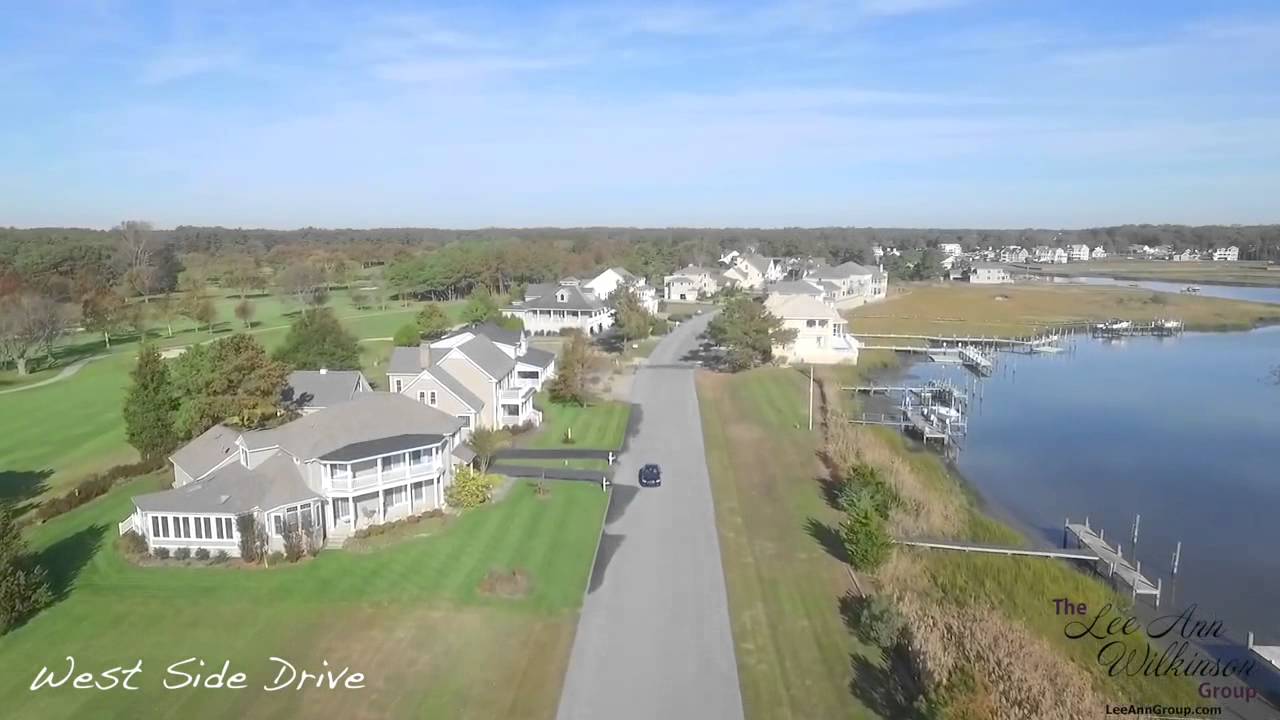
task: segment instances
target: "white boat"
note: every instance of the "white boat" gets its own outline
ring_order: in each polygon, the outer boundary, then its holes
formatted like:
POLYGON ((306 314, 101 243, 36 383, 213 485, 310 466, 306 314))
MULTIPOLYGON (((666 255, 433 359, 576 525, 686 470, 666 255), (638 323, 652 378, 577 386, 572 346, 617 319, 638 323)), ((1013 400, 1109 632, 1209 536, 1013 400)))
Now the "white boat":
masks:
POLYGON ((1196 285, 1190 285, 1182 290, 1183 293, 1192 294, 1197 294, 1201 292, 1201 287, 1196 285))
POLYGON ((1111 332, 1128 331, 1132 326, 1132 322, 1125 320, 1114 319, 1107 322, 1099 323, 1095 326, 1098 330, 1106 332, 1111 332))
POLYGON ((1037 345, 1032 348, 1033 352, 1048 354, 1055 354, 1063 352, 1063 348, 1050 345, 1037 345))

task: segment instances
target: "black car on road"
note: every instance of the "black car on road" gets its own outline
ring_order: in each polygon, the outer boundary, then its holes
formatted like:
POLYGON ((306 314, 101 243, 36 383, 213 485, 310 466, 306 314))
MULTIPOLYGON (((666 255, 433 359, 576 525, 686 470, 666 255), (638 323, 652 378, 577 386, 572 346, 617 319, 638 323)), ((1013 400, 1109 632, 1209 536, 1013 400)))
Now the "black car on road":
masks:
POLYGON ((639 485, 646 487, 656 487, 661 485, 661 468, 656 464, 646 464, 639 470, 639 485))

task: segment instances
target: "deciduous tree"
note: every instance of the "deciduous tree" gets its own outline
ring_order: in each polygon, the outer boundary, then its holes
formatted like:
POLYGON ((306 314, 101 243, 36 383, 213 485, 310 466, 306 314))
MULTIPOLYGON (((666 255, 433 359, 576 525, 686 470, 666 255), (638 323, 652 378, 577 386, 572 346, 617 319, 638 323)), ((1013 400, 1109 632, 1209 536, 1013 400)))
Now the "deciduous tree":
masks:
POLYGON ((467 443, 475 453, 478 467, 481 473, 487 473, 494 457, 497 452, 510 445, 512 438, 509 431, 485 427, 479 427, 474 429, 467 443))
POLYGON ((48 353, 62 328, 61 311, 57 303, 46 297, 28 292, 0 298, 0 362, 13 362, 19 375, 25 375, 29 372, 28 363, 41 347, 48 353))
POLYGON ((727 349, 725 363, 733 371, 748 369, 772 360, 773 345, 786 345, 794 340, 796 332, 783 326, 782 320, 774 316, 760 303, 748 297, 737 297, 725 303, 723 311, 709 323, 707 333, 714 343, 727 349))
POLYGON ((556 375, 548 385, 548 392, 553 401, 564 404, 586 405, 591 399, 588 387, 591 374, 597 362, 586 336, 580 332, 574 332, 570 336, 557 363, 556 375))
POLYGON ((255 312, 255 306, 249 299, 242 299, 235 307, 234 311, 236 318, 242 322, 245 328, 252 328, 252 322, 255 312))
POLYGON ((469 295, 462 312, 462 320, 466 323, 482 323, 500 317, 501 313, 497 302, 485 287, 479 287, 469 295))
POLYGON ((110 337, 112 333, 118 330, 123 321, 124 301, 119 295, 109 290, 101 289, 91 294, 84 299, 81 307, 83 324, 86 329, 103 335, 106 348, 110 349, 110 337))
POLYGON ((171 375, 175 393, 180 400, 175 424, 183 438, 195 437, 215 424, 223 422, 252 428, 275 416, 289 369, 285 364, 271 359, 263 349, 250 335, 236 334, 210 343, 191 346, 174 364, 171 375))
POLYGON ((427 303, 416 316, 417 327, 423 338, 430 339, 437 339, 447 333, 453 324, 448 316, 440 305, 436 303, 427 303))

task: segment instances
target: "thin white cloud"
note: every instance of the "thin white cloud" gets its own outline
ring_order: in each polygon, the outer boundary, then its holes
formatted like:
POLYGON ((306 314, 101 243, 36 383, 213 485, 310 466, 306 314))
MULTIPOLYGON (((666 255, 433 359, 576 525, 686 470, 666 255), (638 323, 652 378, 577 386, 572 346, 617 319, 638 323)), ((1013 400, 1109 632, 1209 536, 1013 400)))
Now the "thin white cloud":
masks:
POLYGON ((860 11, 865 15, 878 16, 900 16, 954 9, 963 6, 973 4, 974 0, 862 0, 858 5, 860 11))
POLYGON ((163 55, 152 60, 145 65, 138 76, 139 82, 148 85, 159 85, 190 77, 234 68, 240 64, 241 58, 237 53, 225 51, 201 53, 183 53, 163 55))

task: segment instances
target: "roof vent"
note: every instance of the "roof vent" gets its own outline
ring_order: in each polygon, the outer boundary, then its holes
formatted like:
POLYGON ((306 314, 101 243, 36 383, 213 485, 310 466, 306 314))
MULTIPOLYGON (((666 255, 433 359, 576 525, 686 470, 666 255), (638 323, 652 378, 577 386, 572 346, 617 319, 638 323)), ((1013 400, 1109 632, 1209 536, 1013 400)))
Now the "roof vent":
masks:
POLYGON ((229 495, 224 494, 219 496, 219 505, 224 504, 230 499, 229 495))

